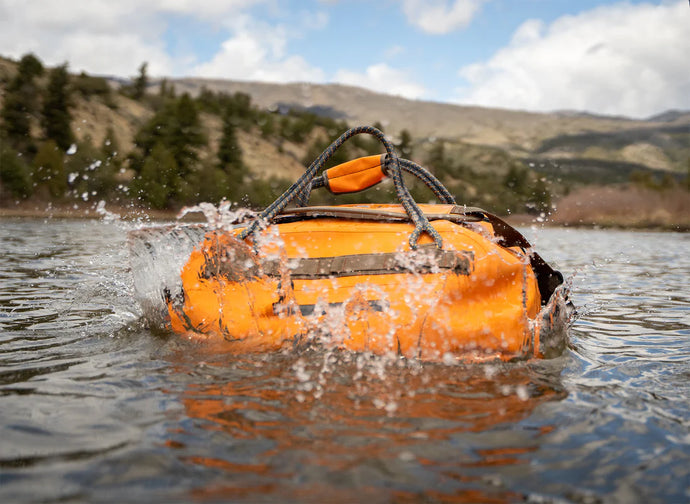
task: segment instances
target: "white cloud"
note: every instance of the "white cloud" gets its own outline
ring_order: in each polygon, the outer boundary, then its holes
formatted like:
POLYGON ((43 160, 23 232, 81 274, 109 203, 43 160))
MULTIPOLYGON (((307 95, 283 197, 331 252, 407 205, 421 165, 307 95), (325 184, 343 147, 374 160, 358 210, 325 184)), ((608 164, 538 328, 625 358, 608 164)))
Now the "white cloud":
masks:
MULTIPOLYGON (((318 10, 306 12, 299 17, 304 25, 285 28, 256 21, 246 14, 248 8, 258 4, 267 4, 267 8, 280 11, 280 6, 271 0, 151 0, 144 2, 137 0, 55 0, 48 2, 17 0, 0 0, 0 50, 3 55, 17 58, 32 51, 49 66, 68 61, 72 71, 84 70, 90 73, 129 76, 135 75, 142 61, 149 62, 148 71, 153 76, 174 76, 187 75, 281 82, 301 80, 306 81, 324 81, 323 72, 307 63, 301 56, 287 54, 286 45, 291 38, 303 37, 305 30, 326 26, 328 15, 318 10), (228 31, 229 37, 213 55, 172 54, 165 40, 177 34, 168 32, 181 20, 196 20, 209 29, 228 31)), ((188 46, 181 44, 182 51, 188 46)))
POLYGON ((400 56, 405 54, 406 50, 403 46, 399 45, 394 45, 392 46, 387 48, 384 52, 384 56, 388 59, 392 59, 400 56))
POLYGON ((56 0, 52 1, 0 0, 0 47, 3 55, 17 58, 32 51, 49 66, 68 61, 72 70, 126 76, 135 74, 142 61, 149 61, 149 72, 153 75, 178 75, 184 72, 187 62, 171 57, 165 45, 165 34, 172 16, 183 16, 219 25, 226 19, 234 19, 243 9, 266 0, 154 0, 144 2, 137 0, 56 0))
MULTIPOLYGON (((149 9, 154 9, 161 12, 168 12, 183 15, 192 16, 201 19, 217 19, 219 15, 221 18, 244 10, 256 4, 264 3, 265 0, 205 0, 201 1, 197 0, 148 0, 147 4, 149 9)), ((140 1, 136 5, 143 5, 140 1)))
POLYGON ((403 11, 409 23, 430 34, 443 34, 466 27, 479 11, 482 4, 487 0, 456 0, 449 2, 445 0, 402 0, 403 11))
POLYGON ((677 0, 659 5, 622 3, 601 7, 572 16, 561 17, 549 25, 537 20, 525 21, 515 33, 510 43, 487 61, 462 67, 459 73, 470 85, 459 90, 457 102, 490 106, 544 111, 564 109, 583 110, 604 114, 620 114, 635 117, 646 117, 670 108, 690 108, 690 10, 685 0, 677 0))
POLYGON ((418 99, 424 97, 426 91, 424 87, 412 81, 406 72, 396 69, 390 67, 384 63, 368 66, 364 73, 355 72, 347 70, 339 70, 334 77, 333 81, 345 84, 362 87, 383 93, 397 95, 412 99, 418 99))
POLYGON ((298 81, 317 82, 324 80, 324 74, 320 69, 310 65, 300 56, 286 54, 286 44, 290 36, 285 29, 279 26, 271 26, 255 21, 245 15, 233 19, 232 28, 233 36, 224 42, 219 50, 210 61, 198 65, 191 70, 192 74, 201 77, 278 82, 294 82, 298 81))

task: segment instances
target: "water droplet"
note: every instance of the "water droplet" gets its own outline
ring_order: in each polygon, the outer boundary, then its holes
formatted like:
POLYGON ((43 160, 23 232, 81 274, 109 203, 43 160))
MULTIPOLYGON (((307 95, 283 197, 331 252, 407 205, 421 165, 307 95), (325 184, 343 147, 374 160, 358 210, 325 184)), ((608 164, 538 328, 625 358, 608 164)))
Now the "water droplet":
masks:
POLYGON ((76 153, 77 151, 77 145, 73 143, 73 144, 69 145, 71 146, 67 149, 66 154, 68 155, 72 155, 76 153))
POLYGON ((516 388, 516 393, 519 399, 523 401, 524 401, 528 400, 530 396, 529 391, 528 391, 526 386, 522 385, 518 385, 516 388))

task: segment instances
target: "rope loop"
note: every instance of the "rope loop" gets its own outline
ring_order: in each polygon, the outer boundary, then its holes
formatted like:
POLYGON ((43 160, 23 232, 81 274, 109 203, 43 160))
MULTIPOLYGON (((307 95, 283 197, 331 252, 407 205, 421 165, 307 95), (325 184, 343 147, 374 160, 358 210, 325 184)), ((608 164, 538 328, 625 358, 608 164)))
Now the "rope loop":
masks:
POLYGON ((387 153, 386 166, 386 173, 392 178, 398 199, 415 226, 414 230, 409 239, 410 248, 416 249, 421 233, 427 233, 434 241, 438 248, 442 248, 442 238, 428 220, 412 197, 404 183, 402 175, 402 169, 414 174, 424 181, 442 201, 454 203, 454 199, 443 185, 430 172, 410 161, 399 159, 392 144, 379 129, 369 126, 358 126, 348 130, 326 148, 311 164, 300 178, 270 205, 259 214, 256 219, 239 234, 239 239, 245 239, 268 224, 293 201, 297 201, 298 205, 303 206, 307 204, 313 181, 318 173, 337 150, 349 139, 360 134, 368 134, 374 136, 383 146, 387 153))

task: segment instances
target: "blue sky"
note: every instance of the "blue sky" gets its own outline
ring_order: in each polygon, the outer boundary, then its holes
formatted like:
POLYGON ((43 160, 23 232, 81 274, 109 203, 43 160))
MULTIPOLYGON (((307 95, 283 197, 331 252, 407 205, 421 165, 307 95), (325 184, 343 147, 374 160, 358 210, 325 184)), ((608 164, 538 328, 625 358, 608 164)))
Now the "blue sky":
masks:
POLYGON ((541 111, 569 109, 604 114, 646 117, 672 108, 690 110, 690 7, 687 0, 636 1, 594 0, 319 0, 77 0, 0 0, 0 54, 15 58, 32 51, 49 65, 69 61, 72 70, 132 77, 143 60, 148 62, 153 76, 190 76, 280 82, 308 81, 322 83, 337 82, 417 99, 541 111))

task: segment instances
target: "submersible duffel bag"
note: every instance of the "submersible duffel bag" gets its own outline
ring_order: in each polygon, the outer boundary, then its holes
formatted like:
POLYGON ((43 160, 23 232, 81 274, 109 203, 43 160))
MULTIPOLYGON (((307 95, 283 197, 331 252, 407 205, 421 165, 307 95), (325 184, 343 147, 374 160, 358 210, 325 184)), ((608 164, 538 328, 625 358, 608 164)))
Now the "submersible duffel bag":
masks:
POLYGON ((188 336, 222 344, 232 351, 269 351, 317 343, 380 354, 392 352, 407 357, 426 360, 457 359, 464 360, 509 359, 547 355, 561 350, 564 341, 565 293, 561 274, 549 267, 518 232, 498 218, 479 209, 456 205, 453 197, 431 173, 412 162, 398 158, 385 136, 375 128, 363 127, 351 129, 334 142, 283 195, 250 222, 227 229, 210 230, 181 270, 181 289, 164 292, 171 330, 188 336), (400 205, 377 204, 307 207, 310 190, 323 186, 335 194, 359 191, 380 182, 385 176, 392 178, 400 205), (317 174, 336 149, 351 136, 366 132, 378 138, 386 149, 385 155, 360 158, 317 174), (419 177, 442 202, 436 205, 417 205, 409 194, 402 177, 403 170, 419 177))

